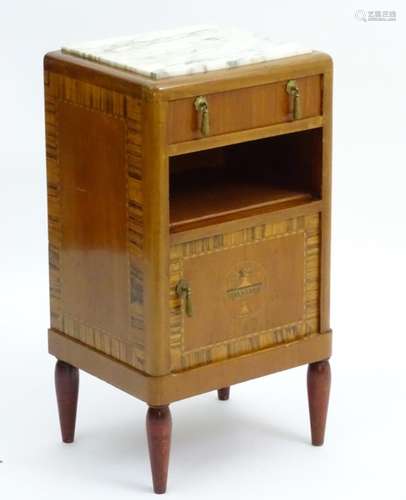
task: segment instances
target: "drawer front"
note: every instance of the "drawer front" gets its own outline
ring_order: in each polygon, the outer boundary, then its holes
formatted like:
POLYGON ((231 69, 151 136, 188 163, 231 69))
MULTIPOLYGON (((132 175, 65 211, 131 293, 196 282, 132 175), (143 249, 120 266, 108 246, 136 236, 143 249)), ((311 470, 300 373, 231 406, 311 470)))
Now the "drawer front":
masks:
POLYGON ((276 223, 259 225, 233 233, 215 236, 176 245, 171 248, 170 277, 170 317, 171 325, 170 338, 172 362, 172 369, 176 371, 240 355, 274 345, 287 342, 318 332, 319 326, 319 214, 303 216, 276 223), (190 290, 191 294, 180 293, 179 282, 190 290))
MULTIPOLYGON (((207 135, 211 136, 281 123, 293 120, 292 100, 287 91, 287 80, 269 84, 202 96, 207 100, 209 127, 207 135)), ((168 119, 168 140, 169 144, 177 143, 201 138, 205 136, 201 129, 201 123, 194 103, 199 96, 191 98, 177 100, 169 102, 168 119)), ((321 102, 321 75, 295 79, 299 93, 300 118, 307 118, 322 115, 321 102)))

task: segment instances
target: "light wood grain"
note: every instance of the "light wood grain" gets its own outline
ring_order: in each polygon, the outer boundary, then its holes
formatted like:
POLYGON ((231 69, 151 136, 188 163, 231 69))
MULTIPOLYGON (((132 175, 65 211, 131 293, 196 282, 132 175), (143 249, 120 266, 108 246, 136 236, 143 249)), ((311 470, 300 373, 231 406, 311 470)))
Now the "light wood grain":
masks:
MULTIPOLYGON (((171 247, 170 276, 170 313, 172 370, 179 371, 265 348, 280 343, 285 343, 319 331, 320 215, 316 214, 245 228, 237 232, 222 234, 182 243, 171 247), (234 309, 234 304, 227 305, 226 292, 231 286, 233 271, 237 272, 244 262, 254 263, 254 276, 258 275, 254 281, 262 281, 259 294, 247 302, 247 311, 241 318, 234 309), (180 279, 187 279, 192 289, 193 307, 198 312, 196 318, 187 318, 181 300, 176 293, 176 285, 180 279), (271 307, 273 297, 284 297, 283 303, 276 305, 277 313, 271 307), (285 239, 288 243, 269 247, 266 243, 285 239), (295 316, 299 302, 303 304, 302 315, 295 316), (283 282, 293 282, 293 289, 282 287, 283 282), (267 307, 260 307, 262 298, 268 302, 267 307), (299 241, 289 239, 294 235, 299 235, 299 241), (271 319, 265 318, 273 310, 271 319), (267 279, 271 284, 268 290, 267 279)), ((246 304, 239 303, 240 308, 246 304)))
POLYGON ((142 185, 141 102, 137 99, 78 80, 47 72, 45 82, 48 195, 48 216, 50 259, 51 326, 138 369, 144 369, 145 351, 144 347, 143 264, 143 200, 142 185))
MULTIPOLYGON (((289 104, 290 98, 286 90, 287 80, 270 84, 205 95, 208 104, 210 125, 209 136, 214 136, 243 130, 245 131, 255 128, 259 128, 285 122, 292 121, 289 104)), ((172 144, 202 138, 198 125, 197 115, 194 103, 195 97, 170 102, 168 112, 168 142, 172 144)), ((321 80, 320 75, 296 79, 296 84, 300 90, 301 118, 307 118, 321 115, 321 80)))
POLYGON ((323 158, 322 181, 322 197, 325 205, 322 216, 321 270, 320 316, 321 318, 321 331, 326 331, 330 329, 330 272, 331 234, 331 207, 332 185, 332 79, 333 77, 332 68, 324 74, 323 81, 323 105, 325 109, 325 123, 323 127, 323 158))
MULTIPOLYGON (((331 191, 331 108, 332 62, 328 54, 314 53, 233 70, 154 81, 57 52, 45 58, 47 159, 49 206, 51 323, 53 329, 66 333, 81 343, 115 358, 119 362, 158 377, 183 367, 217 364, 216 355, 198 353, 183 362, 179 353, 174 355, 173 338, 169 336, 171 291, 169 271, 173 271, 169 253, 174 247, 205 244, 210 246, 219 235, 242 234, 249 228, 278 225, 294 219, 318 217, 321 221, 316 239, 309 238, 305 245, 318 254, 312 259, 318 262, 317 290, 311 292, 316 321, 310 328, 313 333, 329 331, 329 291, 331 191), (86 320, 77 303, 74 308, 81 314, 69 314, 63 303, 64 274, 61 255, 68 251, 63 246, 65 225, 70 219, 63 214, 64 185, 61 181, 59 106, 81 110, 71 123, 91 122, 103 132, 103 128, 117 130, 110 147, 123 148, 124 159, 108 160, 112 173, 116 167, 120 185, 118 189, 103 173, 104 190, 116 193, 117 203, 126 205, 124 217, 117 211, 100 226, 110 244, 113 267, 125 265, 116 275, 119 292, 112 291, 112 303, 105 303, 104 311, 96 318, 96 307, 89 307, 86 320), (271 190, 286 189, 289 196, 273 204, 272 196, 261 199, 259 189, 251 202, 242 202, 249 212, 233 207, 210 210, 209 223, 205 214, 186 214, 187 200, 183 202, 183 215, 170 221, 169 162, 188 154, 193 155, 238 144, 234 160, 241 157, 240 170, 246 165, 255 165, 272 150, 259 146, 254 154, 245 146, 248 142, 278 137, 282 139, 272 151, 274 177, 269 176, 271 190), (177 133, 179 110, 185 106, 190 119, 190 104, 196 95, 217 96, 219 110, 228 108, 224 117, 217 113, 212 136, 203 138, 192 133, 187 140, 172 144, 170 134, 177 133), (305 108, 316 114, 299 120, 276 123, 271 120, 288 120, 283 84, 291 78, 309 82, 309 100, 304 96, 305 108), (127 313, 112 313, 121 317, 113 327, 108 312, 126 303, 127 313), (246 97, 248 103, 240 117, 234 113, 236 97, 246 97), (283 97, 283 102, 278 98, 268 110, 263 107, 272 95, 283 97), (111 227, 120 226, 120 238, 111 237, 111 227), (289 140, 296 134, 299 138, 294 140, 294 148, 289 140), (298 163, 298 157, 306 160, 298 163)), ((243 351, 253 355, 263 344, 244 340, 240 345, 229 349, 226 355, 232 358, 243 351)), ((78 232, 86 226, 86 218, 73 213, 78 232)), ((89 177, 86 181, 89 189, 97 189, 89 177)), ((217 387, 226 387, 229 383, 217 380, 217 387)), ((186 120, 185 130, 190 135, 191 123, 186 120)), ((233 183, 223 186, 225 194, 233 183)), ((88 149, 86 155, 90 163, 92 159, 88 149)), ((86 301, 90 303, 91 294, 87 292, 86 301)), ((79 251, 85 255, 84 242, 79 251)), ((86 130, 75 133, 86 136, 86 130)), ((109 141, 101 141, 107 149, 109 141)), ((231 203, 235 195, 226 197, 231 203)))
POLYGON ((223 134, 215 136, 206 137, 195 140, 168 145, 168 156, 174 156, 204 150, 235 144, 243 142, 291 133, 318 128, 323 126, 323 116, 313 117, 280 124, 271 125, 263 127, 223 134))
POLYGON ((146 286, 144 300, 146 328, 147 360, 147 372, 155 376, 170 372, 168 328, 169 322, 169 312, 167 307, 168 295, 168 290, 166 286, 169 274, 169 196, 169 170, 166 149, 166 104, 158 101, 146 99, 144 106, 144 119, 143 140, 144 144, 143 159, 147 167, 144 172, 145 194, 145 250, 144 257, 146 286))
POLYGON ((152 377, 81 343, 70 337, 53 330, 49 330, 49 352, 58 358, 75 366, 79 366, 83 370, 142 400, 152 406, 159 406, 207 392, 215 390, 219 387, 229 386, 255 378, 309 363, 329 358, 331 354, 331 332, 317 333, 289 343, 275 346, 251 353, 177 373, 173 373, 161 376, 152 377))

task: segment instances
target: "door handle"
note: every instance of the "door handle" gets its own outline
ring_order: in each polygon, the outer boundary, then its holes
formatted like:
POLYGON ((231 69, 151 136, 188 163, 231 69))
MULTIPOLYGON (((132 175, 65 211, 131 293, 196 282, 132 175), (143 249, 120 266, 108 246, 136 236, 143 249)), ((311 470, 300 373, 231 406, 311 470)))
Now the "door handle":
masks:
POLYGON ((182 301, 184 304, 185 309, 187 316, 192 317, 192 292, 191 288, 189 284, 185 279, 182 279, 177 283, 176 288, 176 292, 178 296, 182 301))

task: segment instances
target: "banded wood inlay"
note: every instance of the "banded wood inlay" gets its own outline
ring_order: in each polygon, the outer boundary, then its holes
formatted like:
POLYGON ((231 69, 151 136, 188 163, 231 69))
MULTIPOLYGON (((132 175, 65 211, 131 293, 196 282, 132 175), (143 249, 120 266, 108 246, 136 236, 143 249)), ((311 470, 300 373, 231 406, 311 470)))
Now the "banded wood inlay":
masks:
POLYGON ((144 365, 144 333, 145 329, 143 307, 144 276, 142 260, 143 256, 144 218, 143 207, 142 170, 142 109, 141 100, 127 97, 126 118, 127 131, 126 150, 128 177, 128 245, 130 269, 130 324, 131 330, 134 334, 135 348, 138 363, 132 365, 142 369, 144 365))
MULTIPOLYGON (((289 342, 319 332, 320 254, 320 218, 318 213, 310 215, 297 217, 271 224, 264 224, 227 234, 223 234, 175 245, 171 248, 170 259, 170 342, 172 371, 178 371, 229 358, 272 346, 289 342), (303 311, 301 320, 262 331, 247 331, 245 335, 189 350, 185 346, 185 323, 181 302, 176 293, 175 288, 179 280, 184 277, 184 267, 186 262, 204 255, 216 254, 220 255, 234 248, 252 245, 262 242, 289 237, 301 234, 304 242, 304 256, 303 311)), ((193 336, 193 331, 188 333, 193 336)))
POLYGON ((50 80, 49 75, 45 74, 45 122, 46 144, 47 185, 48 195, 48 221, 49 243, 49 268, 50 302, 51 326, 62 331, 61 296, 60 261, 61 237, 60 198, 60 172, 58 166, 58 153, 57 146, 58 144, 56 110, 57 104, 56 99, 49 90, 50 80))
POLYGON ((140 99, 126 96, 114 91, 102 88, 58 74, 45 72, 45 108, 48 197, 49 255, 51 327, 139 369, 144 369, 144 324, 143 301, 144 280, 143 269, 143 212, 142 161, 142 104, 140 99), (63 269, 61 269, 61 256, 63 236, 63 222, 61 218, 61 177, 58 146, 58 105, 63 102, 82 107, 89 111, 105 114, 114 119, 121 120, 126 124, 125 150, 127 174, 128 289, 129 301, 128 328, 128 339, 118 338, 113 332, 88 324, 81 317, 72 317, 70 313, 64 309, 63 296, 63 269))

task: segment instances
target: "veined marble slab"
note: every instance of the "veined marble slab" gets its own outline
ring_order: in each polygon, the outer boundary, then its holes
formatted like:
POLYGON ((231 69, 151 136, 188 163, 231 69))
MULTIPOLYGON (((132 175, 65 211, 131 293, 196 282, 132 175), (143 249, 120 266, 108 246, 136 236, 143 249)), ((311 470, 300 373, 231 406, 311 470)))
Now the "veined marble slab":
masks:
POLYGON ((62 51, 80 57, 156 79, 199 73, 222 69, 231 68, 283 58, 311 52, 313 51, 293 43, 273 42, 268 36, 254 34, 231 28, 226 29, 213 26, 194 26, 181 29, 156 32, 103 40, 63 45, 62 51))

